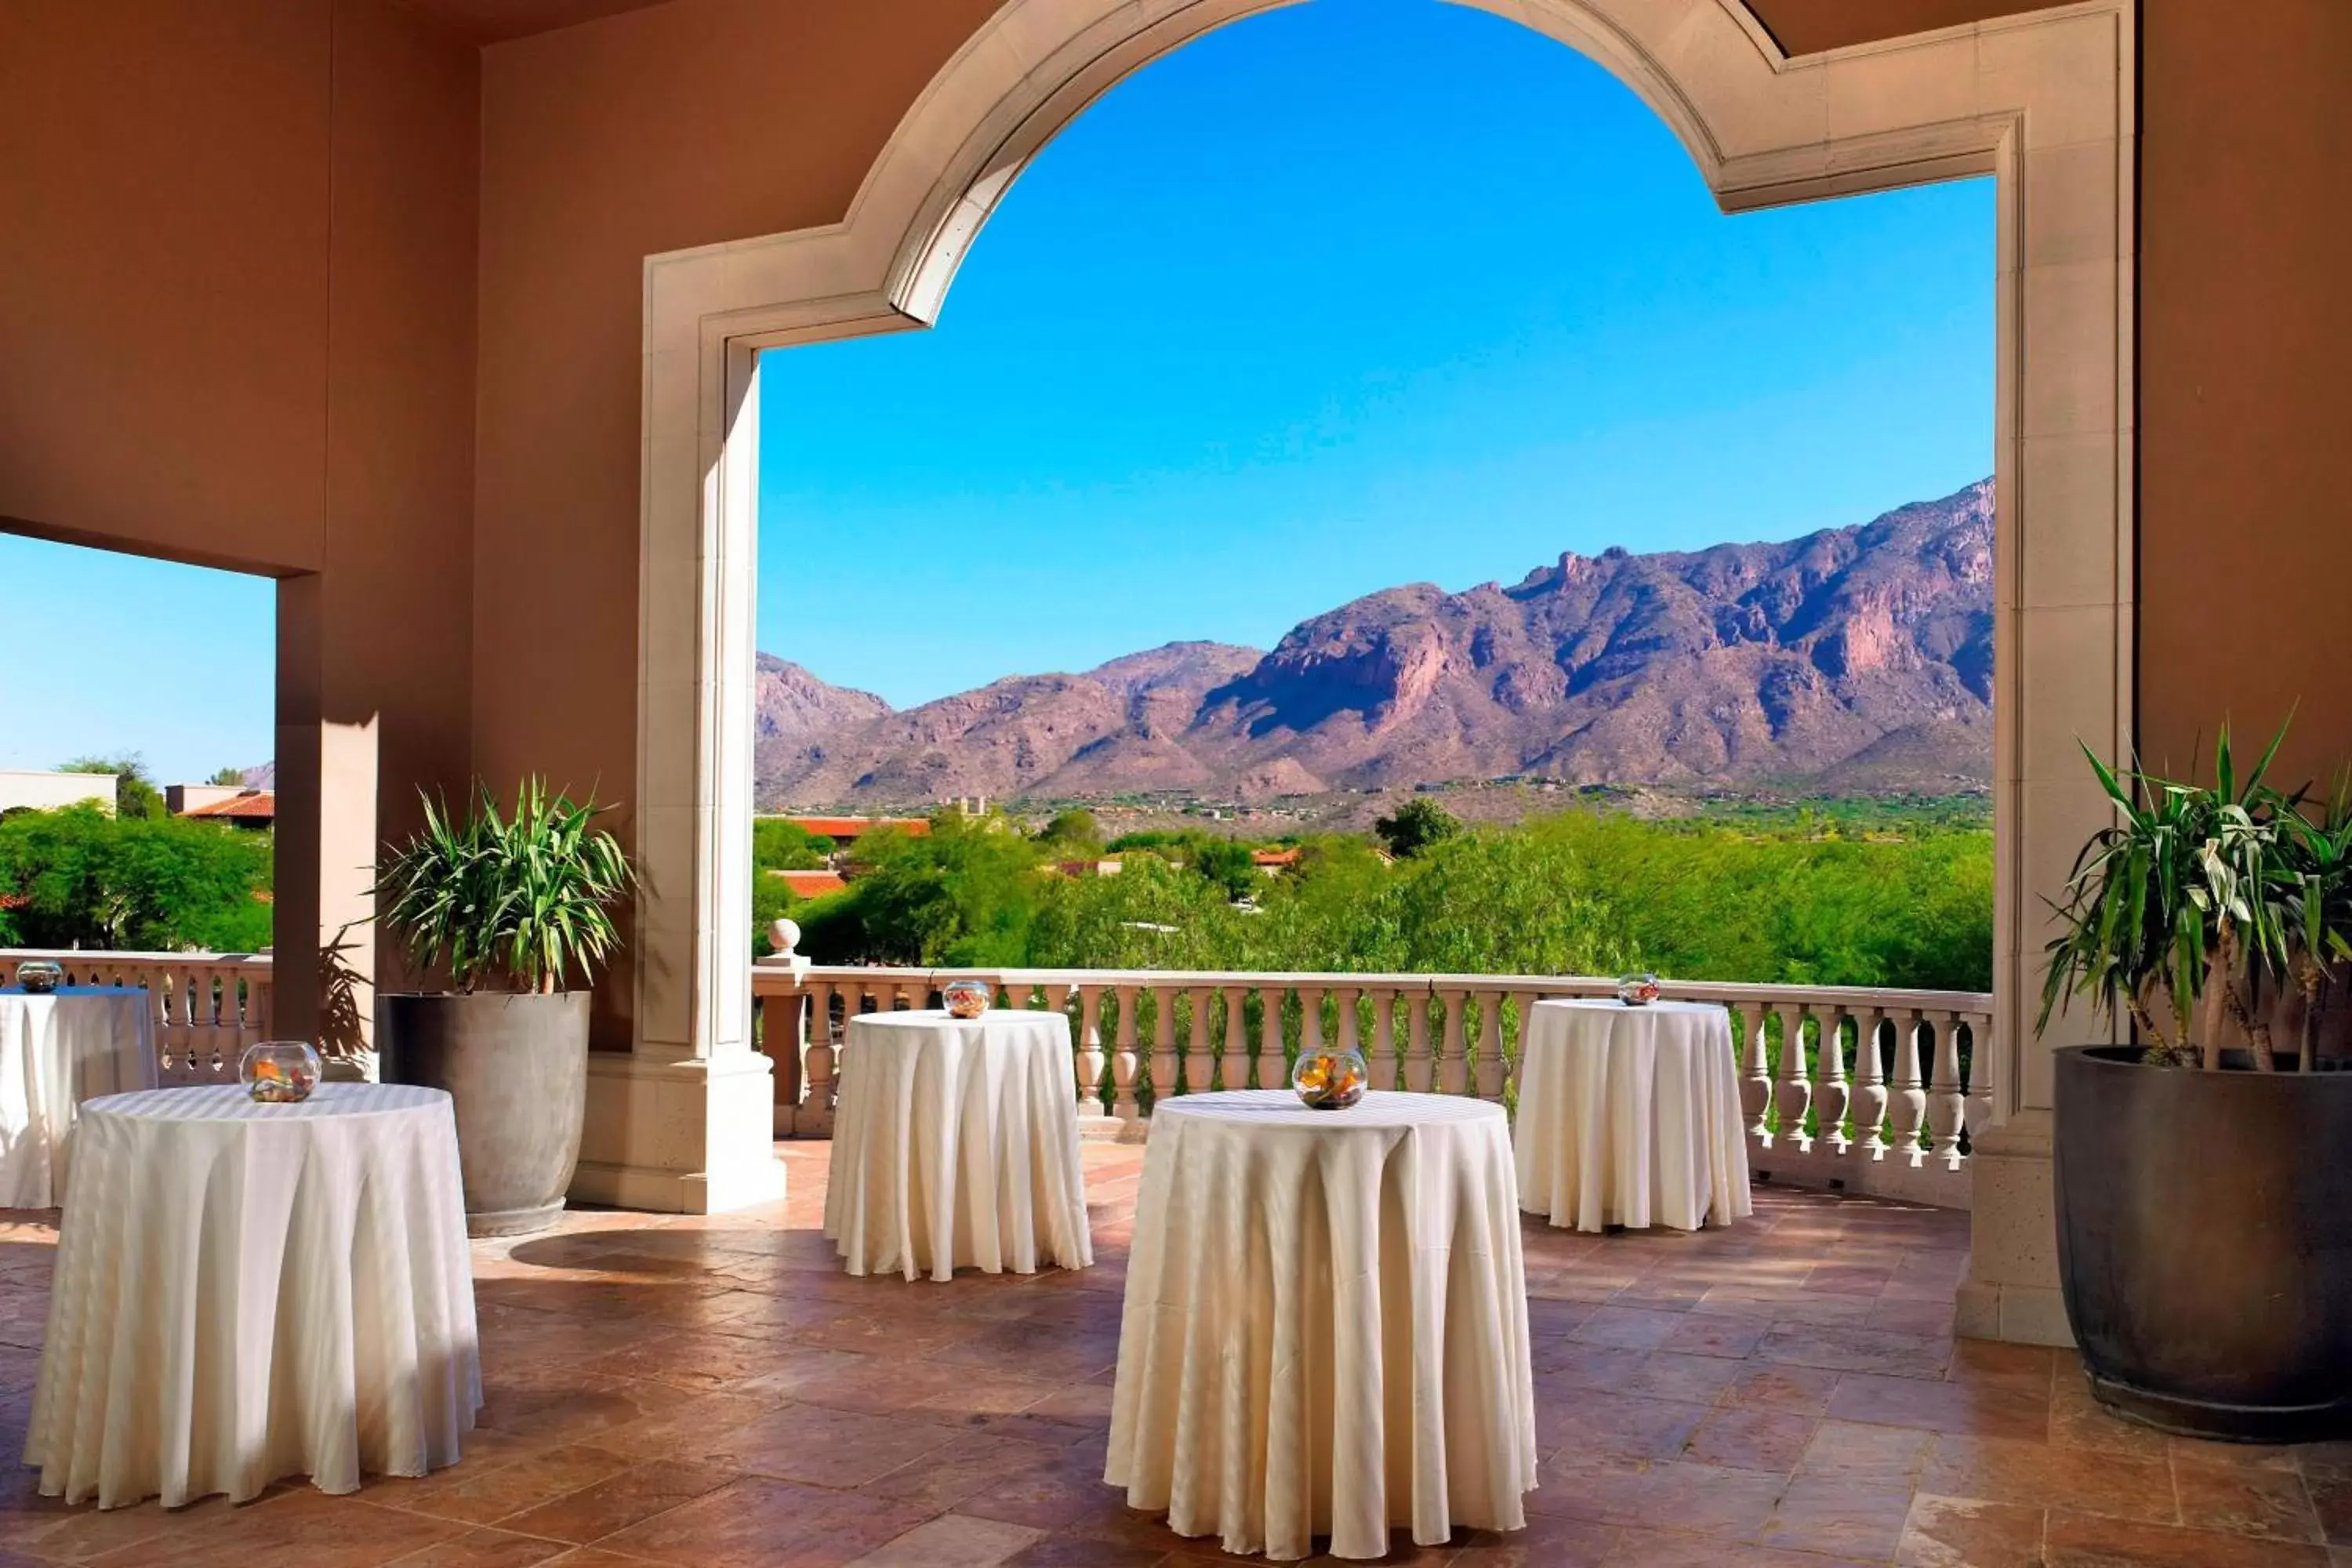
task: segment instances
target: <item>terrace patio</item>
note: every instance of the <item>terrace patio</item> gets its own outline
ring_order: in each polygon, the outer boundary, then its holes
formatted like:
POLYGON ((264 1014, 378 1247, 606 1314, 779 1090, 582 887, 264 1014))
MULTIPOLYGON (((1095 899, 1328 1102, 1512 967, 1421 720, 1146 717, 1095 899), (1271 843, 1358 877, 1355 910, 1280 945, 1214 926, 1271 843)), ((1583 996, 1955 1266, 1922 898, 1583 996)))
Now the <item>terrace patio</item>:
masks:
MULTIPOLYGON (((1178 1565, 1231 1560, 1211 1541, 1182 1541, 1100 1482, 1129 1219, 1144 1151, 1129 1143, 1086 1148, 1097 1267, 1032 1277, 961 1275, 950 1286, 845 1277, 820 1230, 828 1145, 781 1142, 793 1195, 785 1203, 715 1217, 583 1211, 551 1236, 475 1245, 488 1403, 460 1465, 419 1480, 373 1479, 350 1498, 282 1485, 254 1504, 92 1510, 38 1498, 22 1469, 0 1509, 0 1563, 555 1566, 572 1568, 808 1563, 1178 1565)), ((1953 1300, 1968 1254, 1963 1214, 1764 1186, 1753 1219, 1724 1231, 1593 1237, 1524 1223, 1543 1474, 1524 1533, 1464 1535, 1448 1550, 1400 1546, 1391 1560, 1421 1563, 1813 1568, 1891 1562, 1936 1568, 2158 1564, 2199 1568, 2352 1563, 2352 1452, 2253 1450, 2175 1440, 2117 1422, 2090 1404, 2072 1352, 1952 1339, 1953 1300)), ((0 1234, 0 1443, 21 1447, 47 1304, 53 1216, 17 1214, 0 1234)))

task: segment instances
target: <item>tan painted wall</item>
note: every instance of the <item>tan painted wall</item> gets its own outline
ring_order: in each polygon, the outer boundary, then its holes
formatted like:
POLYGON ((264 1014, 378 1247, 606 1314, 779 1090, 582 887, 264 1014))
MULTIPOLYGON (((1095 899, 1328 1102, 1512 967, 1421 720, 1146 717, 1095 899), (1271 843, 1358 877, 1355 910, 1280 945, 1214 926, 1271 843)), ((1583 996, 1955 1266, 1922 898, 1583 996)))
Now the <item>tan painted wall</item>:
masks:
POLYGON ((2145 7, 2141 279, 2141 734, 2150 763, 2185 768, 2200 738, 2208 760, 2216 721, 2230 714, 2242 738, 2263 737, 2300 701, 2285 763, 2292 783, 2323 773, 2352 755, 2352 665, 2342 634, 2348 604, 2341 557, 2352 522, 2347 436, 2352 429, 2352 292, 2346 286, 2352 222, 2352 7, 2340 0, 2263 0, 2256 26, 2246 13, 2203 0, 2153 0, 2145 7))
POLYGON ((311 992, 303 950, 360 911, 376 838, 407 825, 415 784, 461 784, 467 770, 479 77, 472 46, 379 0, 0 0, 0 207, 11 223, 0 253, 0 520, 22 531, 281 576, 278 755, 290 808, 278 831, 279 1021, 301 1028, 311 992), (322 769, 371 793, 342 798, 332 819, 295 809, 322 769))
MULTIPOLYGON (((772 0, 680 0, 677 3, 490 47, 484 52, 479 455, 475 574, 474 752, 485 775, 504 782, 531 772, 625 801, 634 788, 642 260, 651 253, 837 220, 907 104, 992 6, 989 0, 894 0, 887 28, 865 7, 774 4, 772 0)), ((601 1047, 627 1044, 626 996, 609 985, 595 1026, 601 1047)))

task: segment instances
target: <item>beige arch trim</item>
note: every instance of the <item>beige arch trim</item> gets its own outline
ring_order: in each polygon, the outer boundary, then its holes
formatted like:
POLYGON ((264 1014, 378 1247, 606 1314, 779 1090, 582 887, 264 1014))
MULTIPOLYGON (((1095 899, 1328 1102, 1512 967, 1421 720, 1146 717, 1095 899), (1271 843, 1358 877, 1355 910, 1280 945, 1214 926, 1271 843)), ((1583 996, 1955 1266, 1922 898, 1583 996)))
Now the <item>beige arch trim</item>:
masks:
MULTIPOLYGON (((2027 1004, 2041 905, 2104 808, 2080 778, 2074 735, 2112 752, 2128 747, 2132 707, 2131 371, 2133 17, 2127 0, 2099 0, 1817 56, 1784 57, 1739 0, 1474 0, 1597 59, 1675 130, 1723 208, 1738 210, 1990 173, 1999 180, 1996 458, 1998 527, 1996 758, 1998 1039, 1985 1051, 1975 1113, 2033 1125, 2049 1103, 2048 1057, 2032 1041, 2027 1004)), ((766 1161, 766 1106, 723 1105, 718 1080, 758 1074, 740 933, 748 928, 758 350, 911 328, 935 321, 961 257, 1028 159, 1086 106, 1129 72, 1211 29, 1272 7, 1268 0, 1009 0, 936 76, 903 119, 839 224, 650 257, 646 263, 638 847, 649 879, 636 926, 636 1051, 600 1064, 580 1195, 691 1208, 759 1185, 732 1173, 766 1161)))

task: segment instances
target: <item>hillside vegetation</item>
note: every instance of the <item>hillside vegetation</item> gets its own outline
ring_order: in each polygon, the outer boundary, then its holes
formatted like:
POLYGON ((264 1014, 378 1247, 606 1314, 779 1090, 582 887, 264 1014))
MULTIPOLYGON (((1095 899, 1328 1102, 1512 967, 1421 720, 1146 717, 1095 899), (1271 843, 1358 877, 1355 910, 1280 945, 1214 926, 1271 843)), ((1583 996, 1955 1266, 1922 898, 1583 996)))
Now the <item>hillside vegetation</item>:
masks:
MULTIPOLYGON (((1105 852, 1064 829, 1031 836, 999 817, 940 816, 928 837, 877 831, 852 847, 857 875, 847 889, 789 907, 803 931, 798 951, 821 963, 950 966, 1607 974, 1639 967, 1685 979, 1974 990, 1990 989, 1992 849, 1990 829, 1964 818, 1902 821, 1868 807, 1858 818, 1805 810, 1735 821, 1654 821, 1578 810, 1507 826, 1416 835, 1415 852, 1387 860, 1374 840, 1349 835, 1304 838, 1297 865, 1274 874, 1234 865, 1233 841, 1171 833, 1112 843, 1124 869, 1109 877, 1059 875, 1056 862, 1105 852)), ((777 891, 764 891, 762 920, 791 903, 777 891)))

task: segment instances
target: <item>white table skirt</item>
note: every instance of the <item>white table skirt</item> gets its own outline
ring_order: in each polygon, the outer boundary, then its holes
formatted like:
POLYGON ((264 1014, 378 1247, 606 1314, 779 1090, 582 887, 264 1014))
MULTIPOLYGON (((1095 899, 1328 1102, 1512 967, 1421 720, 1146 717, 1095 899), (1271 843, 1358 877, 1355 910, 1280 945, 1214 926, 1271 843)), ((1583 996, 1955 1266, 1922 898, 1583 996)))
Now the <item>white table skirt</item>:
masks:
POLYGON ((44 1494, 114 1508, 158 1495, 170 1507, 218 1492, 243 1502, 280 1477, 306 1473, 325 1492, 355 1490, 362 1472, 415 1476, 454 1460, 481 1404, 477 1328, 451 1100, 444 1091, 410 1086, 325 1083, 302 1105, 253 1105, 237 1085, 157 1090, 93 1100, 81 1109, 74 1182, 62 1220, 48 1323, 26 1452, 44 1494))
POLYGON ((1034 1273, 1043 1261, 1077 1268, 1093 1263, 1076 1128, 1075 1071, 1067 1019, 1057 1012, 996 1009, 973 1021, 956 1020, 940 1011, 880 1013, 851 1019, 842 1052, 824 1226, 854 1276, 898 1269, 908 1279, 950 1279, 956 1267, 1034 1273))
POLYGON ((1178 1534, 1218 1536, 1225 1551, 1295 1561, 1328 1534, 1333 1556, 1361 1559, 1386 1553, 1391 1526, 1409 1526, 1418 1544, 1442 1544, 1457 1526, 1512 1531, 1525 1525, 1522 1495, 1537 1486, 1534 1405, 1517 1203, 1507 1126, 1500 1106, 1463 1097, 1374 1092, 1347 1111, 1309 1111, 1286 1091, 1243 1091, 1167 1099, 1155 1106, 1129 1265, 1106 1476, 1138 1509, 1164 1510, 1178 1534))
POLYGON ((68 987, 47 995, 30 995, 17 990, 0 992, 0 1209, 56 1207, 65 1192, 73 1126, 79 1102, 96 1096, 154 1088, 158 1081, 152 996, 136 987, 68 987))
POLYGON ((1612 1000, 1541 1001, 1528 1009, 1520 1051, 1515 1148, 1521 1202, 1556 1225, 1596 1232, 1612 1226, 1697 1229, 1710 1215, 1720 1224, 1751 1214, 1747 1145, 1727 1014, 1721 1006, 1665 1001, 1632 1008, 1612 1000))

